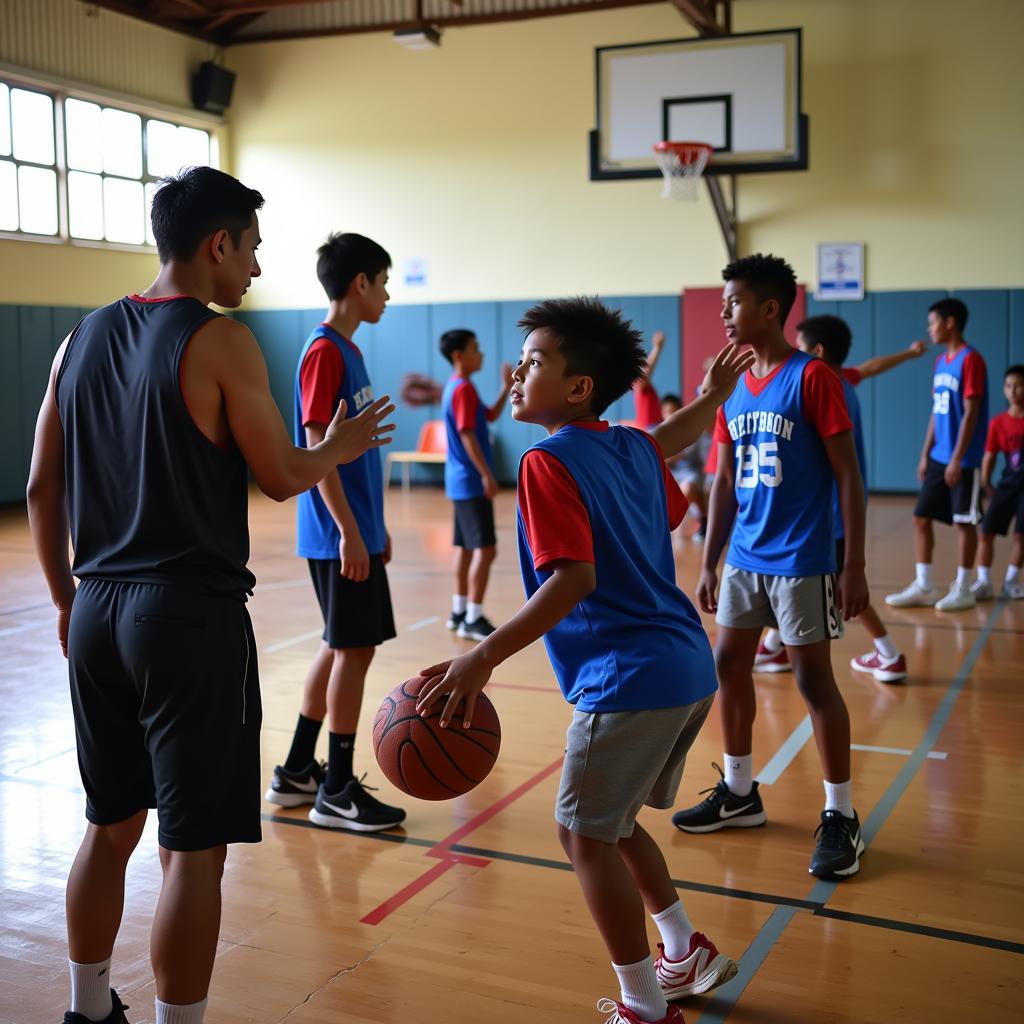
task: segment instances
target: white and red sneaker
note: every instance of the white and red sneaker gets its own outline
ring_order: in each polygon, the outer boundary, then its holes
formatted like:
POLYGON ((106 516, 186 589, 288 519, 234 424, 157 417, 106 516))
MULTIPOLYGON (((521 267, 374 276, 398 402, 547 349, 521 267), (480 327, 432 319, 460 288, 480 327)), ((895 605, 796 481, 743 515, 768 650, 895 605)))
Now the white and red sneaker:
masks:
POLYGON ((884 659, 876 649, 867 654, 851 659, 851 667, 856 671, 873 675, 876 680, 886 683, 893 683, 905 680, 908 674, 905 656, 901 654, 893 659, 884 659))
POLYGON ((686 958, 678 961, 669 960, 664 954, 663 944, 658 944, 659 954, 655 961, 656 972, 660 986, 667 1000, 671 1001, 707 992, 727 982, 737 974, 738 966, 731 958, 719 953, 715 945, 702 933, 697 932, 691 936, 690 945, 686 958))
POLYGON ((760 641, 755 656, 753 668, 755 672, 778 673, 792 671, 791 666, 785 646, 781 646, 778 651, 773 652, 766 647, 763 641, 760 641))
POLYGON ((670 1005, 665 1016, 658 1021, 647 1021, 642 1018, 619 1002, 608 998, 603 998, 597 1002, 597 1008, 599 1012, 609 1014, 604 1024, 685 1024, 684 1017, 679 1007, 670 1005))

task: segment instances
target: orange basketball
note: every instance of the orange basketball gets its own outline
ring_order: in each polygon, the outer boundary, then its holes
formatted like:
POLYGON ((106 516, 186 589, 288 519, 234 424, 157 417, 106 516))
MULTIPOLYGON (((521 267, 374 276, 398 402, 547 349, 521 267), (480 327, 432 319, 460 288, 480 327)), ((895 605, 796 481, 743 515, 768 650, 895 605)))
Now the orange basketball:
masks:
POLYGON ((416 700, 427 678, 417 676, 395 687, 384 699, 376 715, 373 728, 374 752, 382 772, 397 787, 411 796, 426 800, 443 800, 462 795, 475 787, 488 775, 496 760, 500 747, 500 724, 494 706, 483 693, 477 697, 471 728, 464 728, 462 717, 457 713, 443 730, 438 723, 445 699, 439 699, 425 718, 416 713, 416 700))

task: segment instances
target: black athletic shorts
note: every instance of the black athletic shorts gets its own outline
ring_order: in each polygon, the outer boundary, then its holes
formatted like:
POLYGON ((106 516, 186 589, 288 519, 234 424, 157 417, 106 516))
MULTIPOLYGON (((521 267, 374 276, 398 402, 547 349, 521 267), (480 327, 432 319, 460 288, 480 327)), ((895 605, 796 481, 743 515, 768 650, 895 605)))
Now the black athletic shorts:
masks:
POLYGON ((914 510, 914 516, 925 518, 949 524, 976 525, 981 521, 980 473, 978 469, 963 468, 960 481, 955 488, 949 488, 944 479, 946 465, 929 458, 925 477, 914 510))
POLYGON ((86 816, 94 825, 113 825, 146 808, 157 807, 160 845, 170 850, 195 851, 235 842, 261 841, 260 730, 262 716, 255 641, 244 602, 163 586, 89 579, 80 584, 72 609, 68 648, 70 682, 79 764, 87 799, 86 816))
POLYGON ((456 548, 473 549, 496 546, 493 504, 491 499, 481 497, 454 501, 454 530, 453 543, 456 548))
POLYGON ((1015 519, 1015 533, 1024 533, 1024 483, 1014 480, 1009 485, 999 484, 984 515, 980 528, 982 532, 990 534, 1006 535, 1011 521, 1015 519))
POLYGON ((341 575, 341 560, 308 559, 310 572, 325 624, 323 639, 331 649, 361 648, 377 646, 396 636, 389 586, 382 554, 372 554, 370 558, 369 577, 363 582, 354 582, 341 575))

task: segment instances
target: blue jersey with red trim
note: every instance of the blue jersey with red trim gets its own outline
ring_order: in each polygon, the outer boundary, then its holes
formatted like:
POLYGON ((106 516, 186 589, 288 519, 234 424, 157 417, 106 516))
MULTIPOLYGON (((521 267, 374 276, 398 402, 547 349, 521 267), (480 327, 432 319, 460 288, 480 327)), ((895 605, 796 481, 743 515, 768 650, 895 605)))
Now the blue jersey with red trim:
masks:
POLYGON ((463 500, 484 497, 483 479, 469 457, 461 435, 455 396, 460 393, 476 406, 471 428, 487 465, 493 470, 493 459, 488 428, 487 412, 474 386, 468 378, 455 375, 449 379, 443 393, 442 401, 447 437, 447 458, 444 475, 446 494, 452 500, 463 500), (473 393, 466 397, 463 389, 468 389, 473 393))
MULTIPOLYGON (((694 607, 676 584, 662 461, 652 439, 637 430, 615 426, 601 432, 568 426, 532 446, 556 458, 573 478, 591 526, 597 587, 544 636, 545 645, 565 700, 587 713, 627 711, 688 705, 716 691, 717 679, 709 641, 694 607)), ((521 509, 517 517, 521 570, 528 599, 552 573, 536 567, 521 509)))
MULTIPOLYGON (((368 554, 381 554, 387 545, 383 511, 383 475, 380 454, 377 449, 371 449, 354 461, 336 468, 368 554)), ((364 360, 356 346, 326 324, 320 324, 311 332, 300 353, 294 387, 295 406, 293 420, 295 446, 307 448, 305 429, 302 420, 302 392, 300 379, 303 362, 310 348, 320 338, 327 339, 337 347, 344 363, 342 382, 334 402, 335 411, 343 398, 347 403, 347 416, 355 416, 374 399, 364 360)), ((339 559, 340 531, 316 486, 298 496, 297 523, 297 555, 311 559, 339 559)))
MULTIPOLYGON (((952 457, 966 410, 965 398, 970 397, 966 371, 969 361, 980 367, 980 409, 977 425, 962 462, 962 468, 977 468, 981 466, 988 427, 987 373, 982 356, 972 347, 966 344, 949 361, 946 354, 940 355, 935 364, 933 379, 933 406, 934 442, 928 456, 937 462, 948 464, 952 457)), ((976 380, 973 387, 979 386, 976 380)))

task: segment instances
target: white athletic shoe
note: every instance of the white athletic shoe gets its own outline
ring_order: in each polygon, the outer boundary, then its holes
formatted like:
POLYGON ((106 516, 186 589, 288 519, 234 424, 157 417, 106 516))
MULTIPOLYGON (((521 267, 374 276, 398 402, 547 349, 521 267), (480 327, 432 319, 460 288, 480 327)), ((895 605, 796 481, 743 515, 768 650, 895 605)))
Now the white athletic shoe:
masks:
POLYGON ((1015 581, 1004 583, 1002 594, 1003 597, 1010 600, 1024 600, 1024 586, 1015 581))
POLYGON ((886 604, 893 607, 926 607, 935 606, 939 598, 939 591, 936 587, 922 588, 916 580, 907 587, 898 593, 887 595, 885 599, 886 604))
POLYGON ((968 610, 975 607, 976 601, 975 595, 968 588, 954 583, 945 597, 935 603, 934 608, 939 611, 955 611, 968 610))
POLYGON ((977 580, 970 586, 969 591, 976 601, 987 601, 994 599, 994 590, 990 581, 986 581, 977 580))

